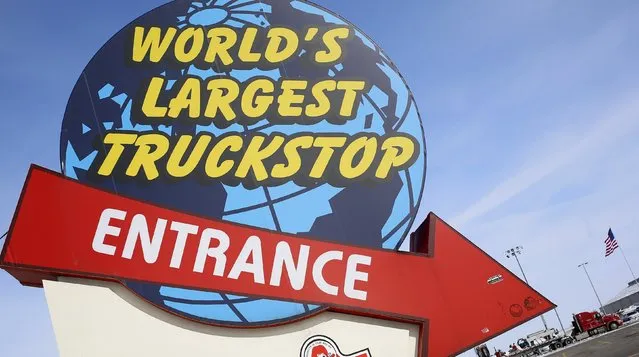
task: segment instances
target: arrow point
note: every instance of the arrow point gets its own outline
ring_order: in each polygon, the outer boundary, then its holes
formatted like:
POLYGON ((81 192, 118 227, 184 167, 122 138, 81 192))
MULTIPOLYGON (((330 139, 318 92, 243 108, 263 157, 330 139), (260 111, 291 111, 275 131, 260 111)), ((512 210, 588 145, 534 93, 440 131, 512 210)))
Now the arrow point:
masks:
POLYGON ((429 256, 431 264, 428 270, 421 272, 423 279, 431 282, 430 291, 438 295, 443 305, 429 317, 427 352, 429 356, 445 356, 456 355, 499 335, 554 308, 555 305, 478 247, 447 223, 431 212, 427 218, 411 236, 411 251, 429 256))

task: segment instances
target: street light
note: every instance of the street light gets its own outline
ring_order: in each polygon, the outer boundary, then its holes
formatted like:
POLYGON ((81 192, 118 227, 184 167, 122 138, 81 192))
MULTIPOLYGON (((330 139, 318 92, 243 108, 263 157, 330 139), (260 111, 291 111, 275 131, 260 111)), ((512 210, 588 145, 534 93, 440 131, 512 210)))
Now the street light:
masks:
MULTIPOLYGON (((519 267, 524 279, 526 283, 526 284, 530 285, 518 258, 519 257, 517 256, 522 254, 523 248, 522 246, 516 246, 516 247, 506 250, 505 254, 507 259, 508 258, 512 258, 514 257, 519 267)), ((548 327, 545 319, 543 315, 544 314, 540 315, 542 321, 546 331, 547 329, 548 331, 548 327)))
POLYGON ((600 306, 602 312, 605 313, 603 306, 598 294, 590 277, 586 268, 586 266, 588 263, 589 262, 585 262, 577 266, 579 267, 583 267, 584 270, 587 276, 591 286, 596 296, 600 306))

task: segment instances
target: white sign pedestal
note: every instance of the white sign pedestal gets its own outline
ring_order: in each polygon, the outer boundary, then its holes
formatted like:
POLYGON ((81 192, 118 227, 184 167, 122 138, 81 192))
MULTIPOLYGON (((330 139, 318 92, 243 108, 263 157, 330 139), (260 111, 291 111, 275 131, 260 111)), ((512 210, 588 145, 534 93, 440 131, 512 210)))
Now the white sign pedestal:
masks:
POLYGON ((73 279, 60 279, 60 281, 44 281, 44 288, 61 357, 175 357, 179 356, 248 357, 299 357, 304 342, 315 335, 324 335, 333 340, 345 356, 368 348, 371 357, 415 357, 417 353, 419 327, 415 325, 328 312, 294 323, 270 328, 248 329, 234 329, 209 326, 186 320, 163 311, 143 301, 118 283, 73 279))

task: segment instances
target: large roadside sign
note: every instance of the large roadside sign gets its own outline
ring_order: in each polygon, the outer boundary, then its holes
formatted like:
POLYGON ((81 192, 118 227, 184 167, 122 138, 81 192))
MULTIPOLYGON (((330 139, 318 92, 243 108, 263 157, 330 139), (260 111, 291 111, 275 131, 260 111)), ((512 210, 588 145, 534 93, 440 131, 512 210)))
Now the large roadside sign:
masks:
MULTIPOLYGON (((0 261, 0 266, 26 285, 42 286, 44 281, 73 277, 117 282, 148 303, 187 320, 225 328, 270 328, 296 322, 330 311, 419 325, 418 357, 450 356, 461 352, 555 307, 434 214, 418 217, 425 183, 426 153, 423 124, 409 88, 390 58, 366 35, 338 15, 304 0, 226 0, 188 1, 176 0, 153 10, 124 27, 101 48, 81 74, 71 95, 63 121, 60 145, 62 174, 32 165, 0 261), (410 252, 400 252, 399 247, 408 245, 410 252), (412 233, 415 222, 424 222, 412 233)), ((329 335, 299 342, 305 354, 343 355, 329 335)), ((364 346, 357 356, 376 355, 364 346)))

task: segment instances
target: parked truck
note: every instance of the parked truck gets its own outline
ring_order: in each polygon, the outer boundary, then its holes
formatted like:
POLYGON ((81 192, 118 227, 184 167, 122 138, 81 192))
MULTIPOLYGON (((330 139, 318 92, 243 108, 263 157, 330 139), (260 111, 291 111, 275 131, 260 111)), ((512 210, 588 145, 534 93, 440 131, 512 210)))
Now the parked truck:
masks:
POLYGON ((572 331, 568 336, 554 328, 543 330, 530 334, 524 338, 520 338, 516 343, 509 345, 509 350, 506 356, 511 357, 520 357, 539 356, 544 354, 567 346, 580 339, 584 336, 588 337, 593 336, 601 332, 611 331, 620 327, 623 323, 622 318, 617 314, 601 314, 597 312, 582 312, 577 314, 573 314, 572 331))
POLYGON ((566 346, 573 342, 573 338, 570 336, 566 336, 553 327, 549 329, 543 330, 530 334, 525 338, 521 338, 515 343, 510 346, 507 356, 512 357, 519 357, 538 356, 550 351, 553 351, 566 346))
POLYGON ((583 312, 573 315, 572 323, 573 329, 572 334, 573 338, 577 338, 577 336, 583 333, 587 333, 589 336, 593 336, 601 332, 605 332, 615 330, 623 324, 622 318, 617 314, 605 314, 603 315, 598 312, 583 312))

